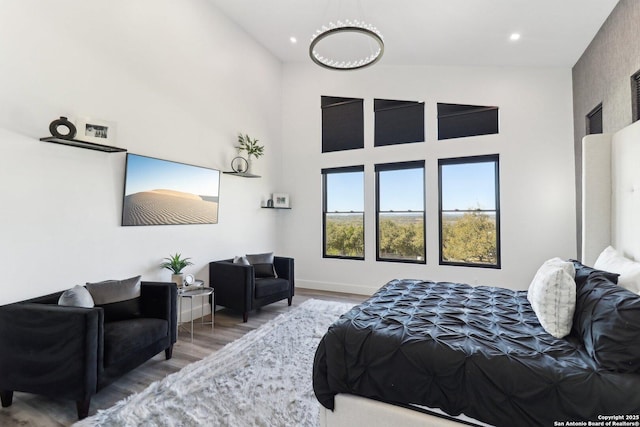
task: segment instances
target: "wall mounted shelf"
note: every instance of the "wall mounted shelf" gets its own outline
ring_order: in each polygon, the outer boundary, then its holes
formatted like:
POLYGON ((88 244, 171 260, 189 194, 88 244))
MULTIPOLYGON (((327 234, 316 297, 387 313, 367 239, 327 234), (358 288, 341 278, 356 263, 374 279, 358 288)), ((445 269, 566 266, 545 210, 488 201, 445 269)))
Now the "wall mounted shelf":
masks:
POLYGON ((261 206, 261 208, 266 209, 291 209, 291 207, 273 207, 265 206, 261 206))
POLYGON ((227 174, 241 177, 248 178, 261 178, 261 176, 252 174, 251 173, 241 172, 229 171, 225 171, 222 173, 227 174))
POLYGON ((111 153, 120 152, 125 152, 128 150, 123 148, 105 145, 72 139, 66 139, 54 137, 45 137, 40 139, 40 141, 53 143, 65 145, 75 147, 111 153))

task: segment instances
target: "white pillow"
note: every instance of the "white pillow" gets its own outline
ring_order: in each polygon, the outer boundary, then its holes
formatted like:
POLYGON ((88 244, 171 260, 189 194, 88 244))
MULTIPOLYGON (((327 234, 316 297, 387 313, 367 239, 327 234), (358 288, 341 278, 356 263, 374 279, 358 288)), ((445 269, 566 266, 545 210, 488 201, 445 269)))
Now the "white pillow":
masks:
POLYGON ((610 246, 603 250, 597 259, 594 265, 594 268, 614 273, 620 274, 617 284, 633 292, 640 294, 640 263, 625 257, 612 247, 610 246))
POLYGON ((527 297, 542 326, 548 333, 557 338, 564 338, 571 330, 576 300, 575 268, 572 262, 566 262, 559 258, 553 258, 545 262, 538 270, 529 287, 527 297))

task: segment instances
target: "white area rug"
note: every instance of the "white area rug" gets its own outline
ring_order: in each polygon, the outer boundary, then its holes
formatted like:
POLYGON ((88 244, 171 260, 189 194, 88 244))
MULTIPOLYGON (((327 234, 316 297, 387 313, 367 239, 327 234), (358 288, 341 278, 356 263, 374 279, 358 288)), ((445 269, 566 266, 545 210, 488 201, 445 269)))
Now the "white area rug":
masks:
POLYGON ((314 354, 318 344, 330 324, 354 305, 311 299, 228 345, 217 352, 176 372, 152 384, 144 391, 130 396, 108 409, 100 411, 94 416, 78 422, 73 426, 231 426, 235 427, 252 426, 317 426, 319 422, 319 404, 312 390, 312 370, 314 354))

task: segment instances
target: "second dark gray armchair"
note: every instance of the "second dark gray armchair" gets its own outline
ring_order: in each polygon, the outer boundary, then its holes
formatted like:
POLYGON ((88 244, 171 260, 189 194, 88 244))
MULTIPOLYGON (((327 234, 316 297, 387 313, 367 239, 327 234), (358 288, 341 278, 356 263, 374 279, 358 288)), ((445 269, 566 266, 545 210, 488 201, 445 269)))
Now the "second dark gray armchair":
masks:
POLYGON ((243 314, 243 322, 247 322, 249 312, 261 307, 285 299, 289 300, 287 305, 291 305, 295 290, 294 269, 294 258, 274 256, 274 266, 277 277, 256 277, 254 265, 234 264, 232 259, 211 262, 209 265, 210 283, 215 293, 215 304, 236 310, 243 314))

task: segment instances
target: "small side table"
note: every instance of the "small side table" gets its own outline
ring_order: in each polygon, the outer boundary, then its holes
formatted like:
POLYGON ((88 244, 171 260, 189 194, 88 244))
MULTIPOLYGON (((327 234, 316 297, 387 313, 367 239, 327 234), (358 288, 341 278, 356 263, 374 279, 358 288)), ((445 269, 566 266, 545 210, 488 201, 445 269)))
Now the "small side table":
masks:
POLYGON ((182 318, 182 298, 188 298, 190 302, 190 326, 191 342, 193 342, 193 328, 194 324, 193 313, 193 297, 201 297, 201 324, 211 324, 213 331, 214 323, 214 302, 212 302, 211 315, 211 322, 204 322, 204 301, 206 296, 213 295, 214 291, 214 288, 204 287, 192 286, 190 287, 186 287, 181 289, 178 294, 179 300, 179 317, 178 328, 183 325, 182 318))

